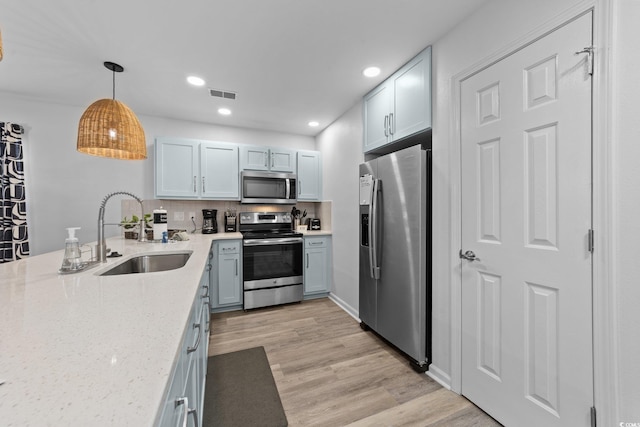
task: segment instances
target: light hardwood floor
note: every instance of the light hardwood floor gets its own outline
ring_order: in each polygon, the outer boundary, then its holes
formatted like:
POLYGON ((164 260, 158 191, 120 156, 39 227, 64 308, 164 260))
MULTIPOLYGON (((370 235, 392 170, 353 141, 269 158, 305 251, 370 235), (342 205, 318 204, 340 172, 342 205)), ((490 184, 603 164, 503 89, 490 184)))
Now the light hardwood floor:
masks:
POLYGON ((209 356, 259 346, 265 348, 290 426, 469 426, 499 426, 499 424, 463 397, 447 390, 425 375, 414 372, 403 357, 370 332, 364 332, 355 320, 327 298, 294 304, 242 312, 217 313, 212 316, 209 356))

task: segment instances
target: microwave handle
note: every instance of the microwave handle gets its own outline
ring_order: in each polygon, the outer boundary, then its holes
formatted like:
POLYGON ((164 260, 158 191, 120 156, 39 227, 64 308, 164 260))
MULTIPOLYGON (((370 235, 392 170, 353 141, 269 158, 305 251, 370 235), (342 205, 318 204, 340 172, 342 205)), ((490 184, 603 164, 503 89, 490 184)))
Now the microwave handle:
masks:
POLYGON ((287 199, 291 199, 291 185, 290 180, 291 179, 287 178, 285 180, 286 189, 285 187, 286 197, 287 199))

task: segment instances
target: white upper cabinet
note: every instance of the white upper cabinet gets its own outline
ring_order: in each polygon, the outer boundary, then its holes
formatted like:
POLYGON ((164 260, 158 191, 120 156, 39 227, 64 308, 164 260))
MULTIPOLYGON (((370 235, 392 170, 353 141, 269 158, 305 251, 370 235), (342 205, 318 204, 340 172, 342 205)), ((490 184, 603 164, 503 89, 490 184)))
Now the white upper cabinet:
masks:
POLYGON ((203 142, 200 146, 200 153, 201 165, 200 169, 202 186, 201 189, 201 197, 208 199, 218 199, 231 200, 239 198, 239 180, 238 157, 238 147, 234 144, 219 142, 203 142))
POLYGON ((382 83, 365 96, 363 101, 364 133, 363 151, 367 153, 424 130, 431 128, 431 47, 428 47, 382 83))
POLYGON ((240 145, 240 160, 241 170, 255 170, 281 172, 290 172, 292 173, 296 171, 296 151, 280 148, 258 146, 240 145))
POLYGON ((238 148, 236 144, 193 140, 175 138, 161 137, 156 139, 155 146, 155 197, 169 199, 202 199, 239 200, 239 193, 238 148))
POLYGON ((301 150, 297 152, 297 189, 298 191, 297 200, 302 201, 320 201, 322 198, 322 169, 321 156, 320 152, 314 151, 305 151, 301 150))
POLYGON ((179 198, 192 198, 197 196, 197 178, 199 175, 199 142, 195 141, 171 138, 156 138, 155 147, 155 194, 156 198, 160 197, 179 198))

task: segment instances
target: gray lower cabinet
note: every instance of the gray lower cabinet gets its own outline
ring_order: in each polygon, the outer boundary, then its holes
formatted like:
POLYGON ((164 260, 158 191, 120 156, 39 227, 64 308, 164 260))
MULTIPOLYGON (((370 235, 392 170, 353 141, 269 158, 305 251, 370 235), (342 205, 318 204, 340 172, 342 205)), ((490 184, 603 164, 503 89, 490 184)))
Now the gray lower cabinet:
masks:
POLYGON ((327 295, 330 290, 331 282, 331 236, 305 236, 304 269, 304 295, 305 299, 310 299, 316 297, 322 297, 327 295))
POLYGON ((196 296, 190 312, 189 319, 174 369, 170 377, 170 381, 159 417, 159 427, 174 427, 178 425, 201 427, 203 410, 209 335, 209 275, 210 265, 208 265, 201 278, 199 291, 196 296))
POLYGON ((213 267, 211 273, 211 303, 212 311, 226 311, 234 309, 242 308, 243 301, 242 282, 242 267, 241 256, 242 240, 221 240, 213 243, 213 267))

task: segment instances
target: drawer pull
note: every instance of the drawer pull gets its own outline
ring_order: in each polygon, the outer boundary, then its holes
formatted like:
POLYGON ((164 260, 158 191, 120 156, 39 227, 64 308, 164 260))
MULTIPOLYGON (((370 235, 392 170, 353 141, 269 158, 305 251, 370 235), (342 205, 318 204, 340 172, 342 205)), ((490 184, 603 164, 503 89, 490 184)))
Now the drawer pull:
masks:
POLYGON ((200 323, 193 323, 193 328, 198 330, 196 342, 194 346, 192 347, 187 347, 187 354, 193 352, 197 350, 199 346, 201 337, 200 331, 201 325, 200 323))
POLYGON ((189 415, 193 415, 195 424, 194 425, 198 426, 198 422, 197 409, 193 408, 189 408, 188 399, 187 397, 183 397, 176 399, 175 404, 176 408, 181 405, 185 405, 185 409, 183 418, 182 423, 182 427, 187 427, 188 423, 188 419, 189 415))

